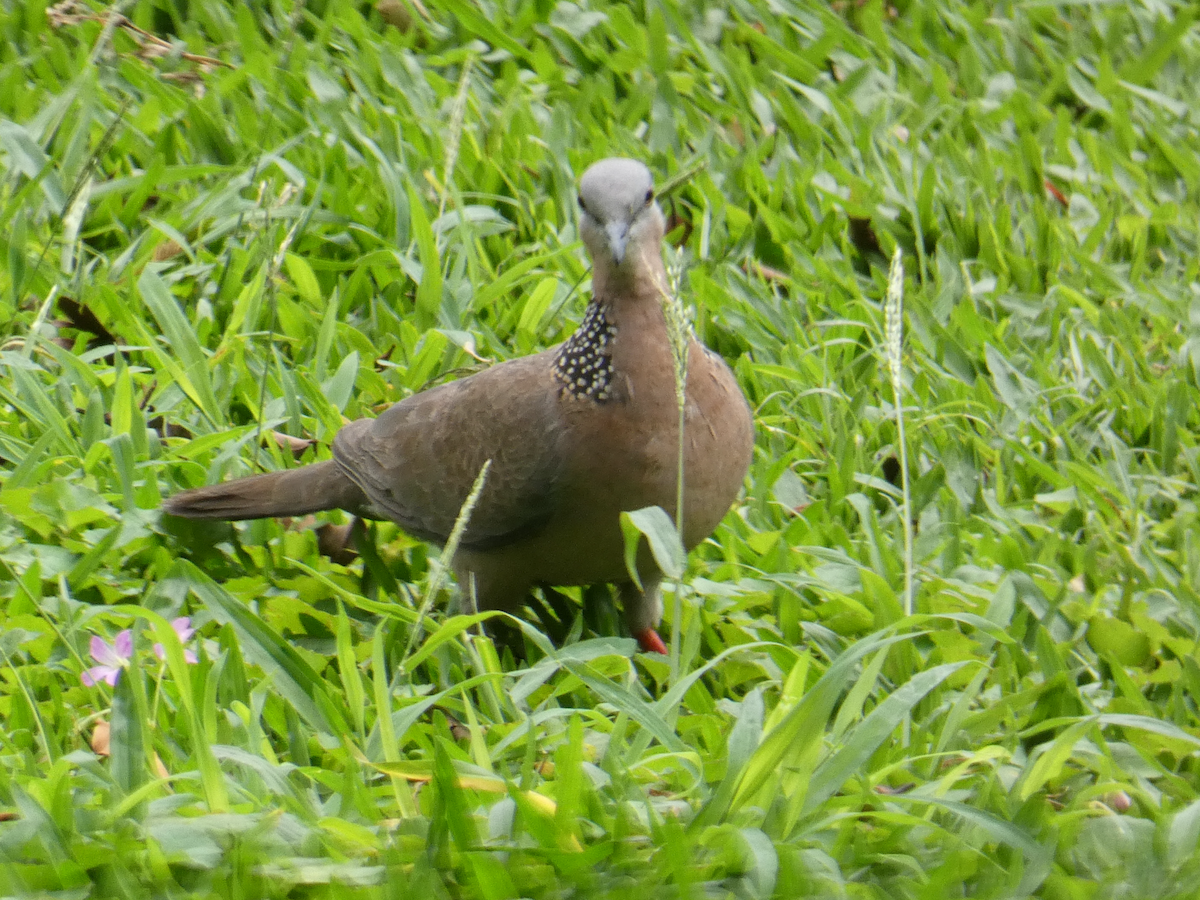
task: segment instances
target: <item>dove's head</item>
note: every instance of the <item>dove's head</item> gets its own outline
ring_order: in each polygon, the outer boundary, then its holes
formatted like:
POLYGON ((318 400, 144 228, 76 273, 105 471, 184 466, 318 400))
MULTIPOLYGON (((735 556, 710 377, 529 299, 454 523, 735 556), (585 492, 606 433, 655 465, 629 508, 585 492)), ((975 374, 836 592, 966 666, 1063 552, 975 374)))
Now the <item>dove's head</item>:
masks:
POLYGON ((595 163, 587 169, 581 179, 578 200, 580 208, 580 234, 592 258, 595 271, 608 274, 611 269, 631 271, 661 260, 661 244, 665 227, 665 220, 656 202, 652 177, 648 168, 638 161, 622 158, 608 158, 595 163))

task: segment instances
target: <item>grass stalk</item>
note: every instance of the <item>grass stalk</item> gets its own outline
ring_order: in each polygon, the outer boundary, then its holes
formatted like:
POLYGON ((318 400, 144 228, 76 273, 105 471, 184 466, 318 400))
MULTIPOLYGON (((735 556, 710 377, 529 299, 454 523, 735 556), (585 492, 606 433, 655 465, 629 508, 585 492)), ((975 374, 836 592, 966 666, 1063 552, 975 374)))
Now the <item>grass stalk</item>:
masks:
MULTIPOLYGON (((422 633, 424 620, 437 594, 445 580, 448 569, 484 487, 491 464, 490 459, 482 466, 470 492, 463 504, 447 541, 440 555, 431 567, 427 582, 427 586, 416 620, 410 633, 403 658, 406 662, 411 655, 422 633)), ((474 607, 474 596, 473 585, 465 584, 460 588, 470 594, 472 607, 474 607)), ((400 668, 404 668, 404 662, 400 668)))
MULTIPOLYGON (((681 268, 675 265, 668 273, 668 285, 658 285, 664 302, 663 308, 672 355, 674 380, 678 411, 678 430, 675 525, 682 545, 684 532, 685 424, 688 355, 693 336, 690 311, 685 307, 680 297, 679 287, 681 268)), ((671 684, 675 684, 681 674, 681 636, 683 583, 681 571, 674 594, 671 636, 669 645, 671 684)))
POLYGON ((913 614, 914 587, 913 532, 911 494, 903 404, 902 363, 903 331, 903 284, 904 272, 901 250, 896 247, 890 264, 885 304, 885 344, 896 418, 898 451, 901 476, 902 507, 901 511, 904 546, 904 594, 903 607, 906 617, 913 614))
POLYGON ((448 196, 458 159, 469 91, 471 75, 475 60, 475 56, 468 56, 464 62, 451 108, 445 147, 443 172, 438 217, 444 215, 448 196))

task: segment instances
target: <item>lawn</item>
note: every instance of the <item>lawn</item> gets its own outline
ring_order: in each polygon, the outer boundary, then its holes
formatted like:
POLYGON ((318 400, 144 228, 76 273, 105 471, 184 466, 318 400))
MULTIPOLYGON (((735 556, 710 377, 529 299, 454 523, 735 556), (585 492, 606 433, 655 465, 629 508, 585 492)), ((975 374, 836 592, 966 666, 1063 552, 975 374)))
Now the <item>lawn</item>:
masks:
POLYGON ((673 896, 913 898, 1193 898, 1200 889, 1200 446, 1200 107, 1200 32, 1192 4, 734 1, 725 5, 504 0, 243 3, 131 0, 119 8, 5 0, 0 22, 0 896, 275 898, 673 896), (671 659, 638 653, 607 593, 591 590, 535 603, 506 645, 483 634, 432 548, 385 522, 366 525, 357 556, 326 552, 348 515, 226 525, 163 519, 161 500, 182 488, 326 458, 338 427, 428 387, 558 343, 580 322, 591 282, 575 214, 576 179, 592 161, 613 154, 646 161, 671 225, 666 256, 699 336, 730 363, 754 410, 757 447, 743 496, 665 595, 671 659))

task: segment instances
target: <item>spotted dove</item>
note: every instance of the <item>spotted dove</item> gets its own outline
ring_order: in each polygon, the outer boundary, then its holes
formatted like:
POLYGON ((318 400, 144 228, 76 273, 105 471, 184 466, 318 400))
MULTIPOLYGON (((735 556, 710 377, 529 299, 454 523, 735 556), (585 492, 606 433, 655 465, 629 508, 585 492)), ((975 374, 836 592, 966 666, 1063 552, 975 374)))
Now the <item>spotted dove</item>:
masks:
MULTIPOLYGON (((580 233, 593 262, 593 296, 580 327, 561 345, 414 395, 373 418, 352 421, 335 435, 332 460, 180 492, 164 502, 165 512, 179 517, 235 520, 298 515, 335 508, 394 521, 413 536, 443 544, 483 464, 492 460, 485 484, 452 563, 461 587, 482 608, 515 609, 534 585, 617 583, 628 627, 645 651, 666 652, 655 629, 661 618, 660 573, 644 547, 637 563, 642 589, 635 587, 626 567, 619 513, 653 505, 675 511, 679 418, 672 351, 664 311, 667 282, 661 251, 665 220, 655 200, 650 171, 638 161, 613 158, 593 164, 580 180, 580 233)), ((692 338, 688 350, 685 412, 683 542, 690 549, 710 535, 737 496, 752 457, 753 427, 749 408, 730 370, 718 356, 692 338)))

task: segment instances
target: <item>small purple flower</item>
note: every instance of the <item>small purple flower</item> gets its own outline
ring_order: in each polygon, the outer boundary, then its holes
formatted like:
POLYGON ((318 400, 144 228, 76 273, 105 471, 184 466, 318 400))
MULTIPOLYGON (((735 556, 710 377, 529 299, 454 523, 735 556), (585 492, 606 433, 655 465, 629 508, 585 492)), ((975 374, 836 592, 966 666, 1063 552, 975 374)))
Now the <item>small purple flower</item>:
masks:
MULTIPOLYGON (((191 638, 195 631, 190 625, 190 617, 180 617, 173 620, 171 624, 181 644, 185 643, 191 638)), ((165 649, 161 643, 155 643, 152 649, 160 661, 165 660, 165 649)), ((194 651, 184 648, 184 656, 187 663, 194 664, 199 661, 194 651)))
POLYGON ((90 652, 93 658, 98 664, 82 673, 82 682, 88 686, 94 686, 100 681, 104 681, 111 686, 115 686, 122 670, 129 662, 132 656, 133 642, 131 629, 125 629, 118 633, 111 646, 98 636, 92 636, 90 643, 90 652))

